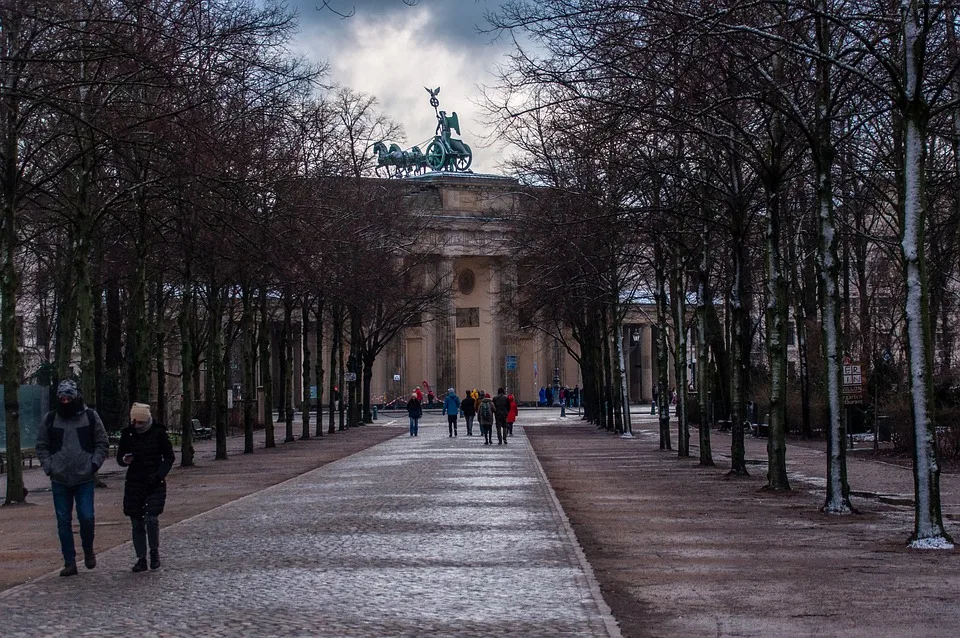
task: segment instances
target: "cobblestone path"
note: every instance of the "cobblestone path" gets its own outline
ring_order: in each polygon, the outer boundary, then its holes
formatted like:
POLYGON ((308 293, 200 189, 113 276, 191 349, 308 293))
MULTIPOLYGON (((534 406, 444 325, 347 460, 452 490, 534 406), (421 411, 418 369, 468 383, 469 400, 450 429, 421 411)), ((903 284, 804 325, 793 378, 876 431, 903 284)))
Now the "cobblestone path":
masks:
POLYGON ((161 530, 162 570, 140 574, 130 573, 134 558, 129 543, 100 555, 98 568, 67 579, 50 575, 0 594, 0 632, 5 636, 406 636, 620 636, 590 571, 520 427, 508 446, 483 446, 480 436, 448 438, 445 426, 427 422, 416 439, 404 436, 161 530))

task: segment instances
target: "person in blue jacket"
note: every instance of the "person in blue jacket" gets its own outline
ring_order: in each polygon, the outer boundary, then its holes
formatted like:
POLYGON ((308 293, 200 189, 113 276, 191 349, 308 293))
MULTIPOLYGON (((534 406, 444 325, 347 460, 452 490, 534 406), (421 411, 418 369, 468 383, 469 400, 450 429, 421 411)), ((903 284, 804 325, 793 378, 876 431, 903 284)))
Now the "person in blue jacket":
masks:
POLYGON ((449 434, 448 438, 457 436, 457 427, 458 413, 460 408, 461 402, 460 398, 458 397, 454 388, 448 388, 447 395, 444 400, 444 410, 447 415, 449 434))

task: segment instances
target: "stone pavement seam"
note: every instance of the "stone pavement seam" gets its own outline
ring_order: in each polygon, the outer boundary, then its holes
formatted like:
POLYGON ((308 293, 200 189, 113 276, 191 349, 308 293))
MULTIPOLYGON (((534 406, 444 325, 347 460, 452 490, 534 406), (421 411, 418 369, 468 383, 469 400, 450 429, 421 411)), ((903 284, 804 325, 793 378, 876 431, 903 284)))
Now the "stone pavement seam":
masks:
POLYGON ((532 446, 529 444, 525 446, 537 473, 541 487, 552 505, 553 514, 567 537, 569 547, 574 554, 582 570, 589 589, 600 612, 602 620, 611 638, 623 638, 620 629, 611 609, 602 596, 599 583, 567 516, 562 507, 532 446))
MULTIPOLYGON (((181 525, 186 524, 208 515, 212 515, 219 510, 281 487, 288 483, 301 479, 305 476, 329 466, 369 451, 370 447, 331 462, 299 475, 293 476, 285 480, 227 502, 205 511, 160 528, 163 537, 168 530, 172 530, 181 525)), ((7 589, 0 592, 0 600, 14 595, 21 589, 59 576, 60 567, 50 572, 28 581, 7 589)), ((97 552, 97 556, 104 556, 125 549, 129 550, 132 545, 132 540, 110 548, 102 552, 97 552)), ((403 435, 399 434, 395 438, 403 435)))

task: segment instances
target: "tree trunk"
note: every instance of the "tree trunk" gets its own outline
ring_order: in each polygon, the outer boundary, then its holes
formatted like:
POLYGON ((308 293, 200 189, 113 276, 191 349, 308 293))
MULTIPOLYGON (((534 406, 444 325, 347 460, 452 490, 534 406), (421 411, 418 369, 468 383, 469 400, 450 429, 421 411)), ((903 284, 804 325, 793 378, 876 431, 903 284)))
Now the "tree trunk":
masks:
POLYGON ((344 349, 343 330, 344 320, 343 311, 341 308, 340 313, 340 318, 338 324, 337 355, 338 384, 339 392, 338 430, 342 431, 346 429, 345 418, 346 401, 344 399, 345 366, 344 365, 344 349))
POLYGON ((666 285, 666 258, 661 238, 656 238, 654 246, 655 262, 654 266, 655 274, 655 289, 657 329, 657 360, 658 372, 657 395, 659 418, 659 449, 672 450, 669 428, 670 418, 669 411, 670 407, 669 386, 667 324, 669 315, 666 285))
MULTIPOLYGON (((0 307, 0 337, 2 341, 2 373, 4 396, 4 411, 6 428, 7 484, 4 504, 26 502, 22 473, 22 459, 18 393, 20 384, 20 356, 17 332, 17 304, 19 281, 15 260, 17 245, 16 215, 14 205, 15 193, 5 192, 0 249, 3 253, 2 268, 0 307)), ((12 185, 8 183, 5 188, 9 191, 12 185)))
POLYGON ((214 430, 216 447, 215 460, 227 460, 227 439, 226 424, 222 419, 220 406, 222 389, 225 401, 224 369, 222 365, 224 345, 223 332, 223 314, 222 289, 212 283, 209 289, 208 306, 209 310, 208 325, 209 340, 206 370, 209 379, 207 385, 209 392, 207 400, 211 415, 210 419, 215 425, 214 430))
POLYGON ((323 318, 324 298, 322 294, 318 297, 315 314, 316 342, 316 363, 315 370, 317 393, 316 402, 316 419, 315 436, 319 437, 323 436, 323 400, 324 379, 323 356, 323 318))
POLYGON ((146 265, 146 228, 145 213, 140 204, 138 208, 136 237, 134 241, 134 269, 130 287, 130 297, 128 303, 129 320, 127 338, 127 348, 129 353, 128 388, 128 396, 131 401, 149 403, 149 393, 151 348, 149 341, 148 319, 146 309, 147 302, 146 265))
POLYGON ((181 467, 189 467, 194 465, 194 454, 192 425, 194 377, 195 373, 192 331, 191 329, 192 309, 194 298, 193 284, 188 266, 186 274, 183 295, 178 322, 181 345, 181 391, 182 395, 180 420, 181 438, 181 467))
MULTIPOLYGON (((89 260, 90 256, 89 240, 83 239, 81 243, 82 249, 77 251, 77 260, 74 264, 74 268, 77 275, 77 311, 79 339, 79 346, 81 361, 80 384, 89 408, 96 409, 96 384, 94 360, 93 327, 93 303, 91 289, 89 260)), ((149 363, 147 367, 149 376, 149 363)))
POLYGON ((157 383, 156 418, 162 423, 167 424, 167 407, 165 353, 167 335, 164 324, 164 307, 163 282, 158 279, 156 286, 156 299, 155 303, 156 313, 154 322, 156 333, 156 350, 155 354, 157 383))
POLYGON ((687 373, 687 339, 685 285, 682 265, 678 255, 674 251, 670 280, 670 294, 673 313, 674 374, 677 394, 676 415, 678 423, 678 458, 684 458, 689 457, 689 428, 686 405, 686 400, 688 380, 687 373))
MULTIPOLYGON (((839 263, 837 245, 837 231, 833 204, 832 167, 834 156, 831 121, 827 117, 832 101, 831 68, 827 60, 831 52, 831 36, 825 12, 816 17, 817 41, 823 57, 817 61, 818 84, 817 91, 817 138, 814 144, 814 163, 817 169, 818 253, 821 307, 829 425, 827 440, 827 479, 824 512, 836 514, 852 512, 847 481, 845 428, 841 413, 841 395, 840 338, 839 263)), ((826 10, 826 3, 822 0, 817 5, 822 10, 826 10)))
POLYGON ((630 408, 626 377, 626 365, 623 344, 623 324, 620 318, 619 309, 615 311, 614 333, 616 340, 616 362, 615 375, 618 391, 618 403, 621 407, 623 414, 623 428, 625 434, 632 435, 632 425, 630 415, 630 408))
POLYGON ((273 418, 273 393, 272 364, 270 336, 270 316, 268 303, 267 286, 261 286, 259 291, 260 313, 259 345, 260 353, 260 371, 261 383, 264 390, 264 402, 265 448, 272 448, 276 446, 274 429, 275 425, 273 418))
POLYGON ((711 422, 710 415, 711 384, 709 370, 709 353, 707 339, 707 300, 711 292, 709 284, 710 258, 709 249, 710 245, 709 226, 705 220, 702 232, 702 249, 698 272, 697 319, 697 387, 699 402, 700 417, 699 438, 699 461, 701 466, 714 466, 710 433, 711 422))
POLYGON ((603 399, 605 420, 604 426, 607 431, 615 431, 622 432, 622 423, 618 424, 616 420, 615 402, 612 391, 613 383, 612 365, 610 349, 610 335, 607 320, 607 311, 605 307, 601 307, 598 313, 600 318, 600 330, 602 346, 603 390, 603 399))
POLYGON ((337 393, 339 389, 338 382, 339 369, 337 365, 337 356, 340 346, 340 341, 342 337, 342 311, 339 305, 335 305, 331 310, 332 328, 332 339, 330 351, 330 374, 328 399, 329 403, 329 421, 328 434, 334 434, 336 430, 337 393))
POLYGON ((293 429, 293 407, 292 403, 293 373, 293 346, 292 319, 293 301, 288 290, 283 292, 284 316, 281 343, 281 348, 284 357, 281 367, 281 390, 283 394, 281 404, 284 415, 286 432, 284 442, 291 442, 295 440, 293 429))
POLYGON ((308 338, 310 302, 309 295, 305 294, 302 299, 301 308, 302 365, 302 427, 301 440, 306 440, 310 438, 310 413, 311 364, 310 360, 311 354, 308 338))
POLYGON ((252 290, 249 285, 244 285, 241 291, 242 312, 241 317, 241 341, 243 368, 243 412, 244 434, 244 454, 254 454, 254 424, 252 399, 256 394, 254 379, 254 366, 255 332, 253 328, 252 290))
POLYGON ((767 261, 767 298, 766 323, 770 373, 769 417, 767 489, 782 491, 790 489, 786 465, 786 410, 787 380, 786 376, 787 358, 786 335, 787 300, 786 281, 783 271, 782 244, 781 235, 782 203, 780 195, 781 185, 778 160, 774 158, 772 172, 765 181, 767 201, 766 251, 767 261))
POLYGON ((364 349, 361 355, 363 377, 362 394, 362 423, 373 423, 371 407, 371 388, 373 373, 373 368, 375 361, 376 355, 371 353, 371 351, 364 349))
POLYGON ((915 525, 909 544, 915 548, 953 549, 952 540, 943 528, 940 494, 934 399, 931 377, 932 362, 929 305, 924 254, 925 236, 925 181, 926 137, 930 114, 921 87, 924 70, 925 41, 921 32, 927 11, 921 9, 919 0, 914 0, 905 6, 904 35, 905 80, 904 145, 904 198, 901 216, 901 250, 904 266, 906 298, 905 323, 914 441, 915 525))
POLYGON ((749 316, 744 305, 745 289, 745 238, 734 236, 733 265, 733 285, 731 289, 730 307, 731 325, 731 403, 730 407, 731 429, 731 467, 729 474, 735 476, 749 476, 746 466, 744 434, 744 408, 746 400, 746 383, 748 360, 747 349, 744 344, 749 337, 747 327, 749 316))
POLYGON ((361 377, 361 341, 360 330, 361 318, 358 308, 350 307, 350 349, 348 357, 348 370, 353 376, 354 381, 348 381, 349 399, 348 426, 353 427, 360 425, 359 412, 359 385, 358 381, 361 377))

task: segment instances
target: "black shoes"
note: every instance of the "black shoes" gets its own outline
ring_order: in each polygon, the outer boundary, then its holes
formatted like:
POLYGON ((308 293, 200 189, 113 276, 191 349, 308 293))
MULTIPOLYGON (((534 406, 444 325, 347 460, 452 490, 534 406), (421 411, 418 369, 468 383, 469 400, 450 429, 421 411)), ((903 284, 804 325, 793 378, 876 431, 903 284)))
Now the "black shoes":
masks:
POLYGON ((158 552, 151 552, 150 559, 150 564, 149 566, 151 570, 155 570, 159 569, 161 565, 158 552))
POLYGON ((147 564, 146 558, 138 558, 137 563, 132 567, 132 572, 137 573, 146 571, 148 569, 147 564))
POLYGON ((62 569, 59 574, 62 577, 67 577, 77 575, 78 571, 76 563, 66 563, 62 569))
POLYGON ((89 554, 84 554, 84 564, 87 569, 93 569, 96 567, 97 563, 96 557, 94 553, 90 552, 89 554))

